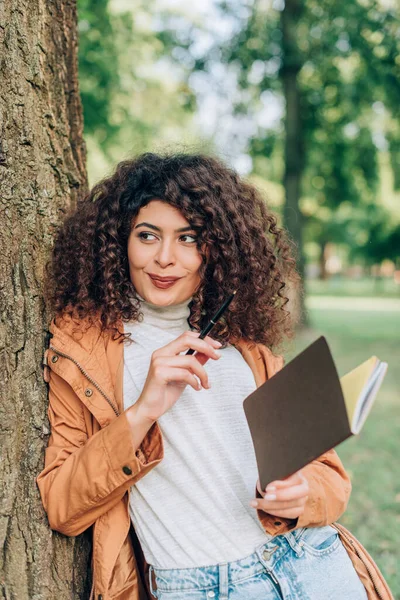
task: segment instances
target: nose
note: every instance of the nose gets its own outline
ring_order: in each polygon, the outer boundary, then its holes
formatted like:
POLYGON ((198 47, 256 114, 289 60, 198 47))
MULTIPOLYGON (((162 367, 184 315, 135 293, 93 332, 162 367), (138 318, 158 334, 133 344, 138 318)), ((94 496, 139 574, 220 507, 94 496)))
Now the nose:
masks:
POLYGON ((172 241, 166 240, 164 239, 159 246, 158 251, 155 257, 155 261, 160 267, 165 268, 171 265, 175 264, 176 260, 172 241))

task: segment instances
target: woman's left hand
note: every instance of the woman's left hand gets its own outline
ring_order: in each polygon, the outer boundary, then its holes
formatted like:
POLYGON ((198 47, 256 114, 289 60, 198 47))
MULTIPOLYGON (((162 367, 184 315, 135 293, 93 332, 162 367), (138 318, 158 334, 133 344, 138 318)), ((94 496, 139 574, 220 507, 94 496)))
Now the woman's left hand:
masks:
POLYGON ((307 479, 300 470, 284 480, 280 480, 272 482, 267 486, 265 491, 261 491, 259 479, 257 482, 257 488, 263 498, 254 499, 250 503, 251 506, 275 516, 286 518, 297 518, 303 514, 309 491, 309 485, 307 479))

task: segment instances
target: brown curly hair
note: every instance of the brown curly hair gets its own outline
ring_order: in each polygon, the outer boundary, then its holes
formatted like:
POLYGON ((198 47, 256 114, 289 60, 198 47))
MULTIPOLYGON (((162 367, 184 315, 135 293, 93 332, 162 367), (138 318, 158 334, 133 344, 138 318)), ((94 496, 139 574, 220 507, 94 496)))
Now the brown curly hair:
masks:
POLYGON ((288 301, 286 288, 291 283, 297 286, 299 279, 295 266, 294 245, 285 231, 277 227, 277 219, 268 209, 259 191, 217 158, 200 154, 166 154, 146 153, 119 163, 114 173, 97 184, 66 219, 57 235, 51 259, 46 268, 46 296, 51 311, 58 317, 68 316, 79 321, 85 319, 89 324, 98 323, 102 331, 113 332, 114 338, 128 339, 129 335, 118 330, 118 321, 138 320, 141 305, 129 276, 127 244, 133 222, 140 209, 154 199, 160 199, 179 209, 198 235, 197 242, 203 261, 200 272, 202 282, 191 303, 189 325, 199 331, 230 293, 237 289, 237 294, 224 318, 213 330, 213 337, 225 344, 241 338, 275 348, 287 337, 293 337, 295 318, 285 307, 288 301))

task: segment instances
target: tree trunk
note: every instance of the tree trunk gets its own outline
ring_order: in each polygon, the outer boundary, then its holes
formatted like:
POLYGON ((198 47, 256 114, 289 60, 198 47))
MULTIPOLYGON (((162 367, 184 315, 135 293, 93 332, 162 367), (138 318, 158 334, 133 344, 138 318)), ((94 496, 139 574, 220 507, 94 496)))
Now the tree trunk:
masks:
MULTIPOLYGON (((297 42, 297 24, 302 12, 302 0, 286 0, 281 15, 283 61, 280 73, 284 91, 286 106, 285 131, 285 162, 284 185, 285 191, 284 224, 297 246, 297 266, 302 282, 305 287, 305 261, 303 251, 303 220, 299 205, 301 189, 301 182, 304 166, 303 131, 300 104, 300 92, 298 80, 298 74, 302 66, 302 55, 297 42)), ((308 321, 303 296, 302 294, 298 305, 305 325, 308 321)))
POLYGON ((326 267, 328 242, 324 240, 320 242, 320 247, 319 264, 320 270, 318 279, 325 281, 328 279, 328 273, 326 267))
POLYGON ((0 536, 2 545, 0 561, 0 598, 10 600, 53 600, 86 599, 89 595, 89 542, 87 534, 71 539, 50 531, 34 478, 42 468, 49 430, 47 419, 47 390, 42 378, 41 364, 46 330, 51 316, 47 314, 42 298, 43 271, 52 243, 53 235, 65 212, 87 189, 82 113, 77 80, 77 41, 75 0, 4 0, 0 5, 1 83, 0 108, 0 172, 1 194, 0 268, 1 272, 0 329, 2 371, 0 416, 1 488, 0 536))

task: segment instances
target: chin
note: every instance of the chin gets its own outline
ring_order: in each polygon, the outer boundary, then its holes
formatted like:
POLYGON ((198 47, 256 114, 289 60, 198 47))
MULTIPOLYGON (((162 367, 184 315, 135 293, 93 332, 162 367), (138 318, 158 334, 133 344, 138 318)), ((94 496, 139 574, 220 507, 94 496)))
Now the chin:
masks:
POLYGON ((180 304, 186 301, 189 301, 191 294, 178 294, 174 291, 170 290, 156 290, 144 290, 138 294, 143 297, 146 302, 159 306, 167 306, 176 304, 180 304))

